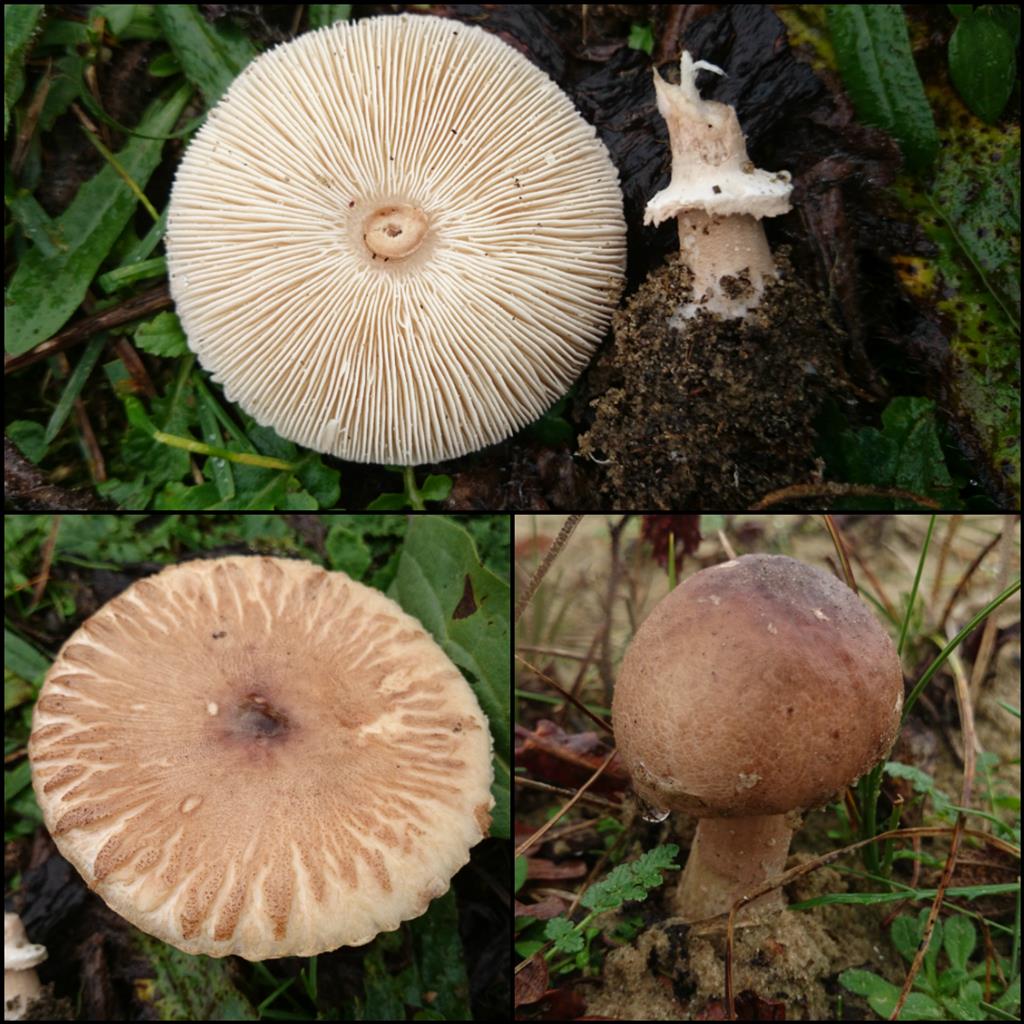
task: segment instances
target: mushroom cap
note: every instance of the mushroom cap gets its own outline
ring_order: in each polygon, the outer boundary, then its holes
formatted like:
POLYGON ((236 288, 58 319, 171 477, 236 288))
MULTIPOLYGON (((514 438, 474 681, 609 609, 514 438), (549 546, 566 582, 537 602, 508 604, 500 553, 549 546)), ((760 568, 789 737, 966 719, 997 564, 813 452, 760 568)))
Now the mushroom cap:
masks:
POLYGON ((5 971, 25 971, 37 966, 47 959, 48 952, 45 946, 29 942, 21 917, 16 913, 5 911, 4 919, 5 931, 4 937, 5 971))
POLYGON ((310 32, 257 58, 240 74, 194 138, 177 172, 170 202, 166 241, 171 292, 191 348, 232 401, 283 438, 352 461, 412 464, 450 459, 504 439, 542 414, 580 373, 605 331, 623 285, 626 229, 617 172, 596 132, 549 76, 500 39, 477 27, 435 17, 402 15, 367 18, 310 32))
MULTIPOLYGON (((43 988, 34 968, 48 958, 48 952, 44 946, 30 943, 18 913, 4 912, 4 1020, 23 1020, 28 1016, 30 1004, 42 996, 43 988)), ((37 1016, 33 1007, 33 1020, 37 1016)))
POLYGON ((645 211, 645 224, 656 224, 687 211, 700 210, 710 215, 727 216, 746 214, 759 219, 789 212, 791 187, 788 171, 769 172, 755 168, 748 158, 745 139, 734 108, 727 104, 701 99, 695 83, 697 70, 704 69, 724 74, 720 68, 705 61, 694 61, 685 50, 681 59, 679 86, 669 83, 653 70, 658 108, 668 125, 672 155, 671 183, 650 200, 645 211))
POLYGON ((186 562, 135 583, 96 612, 68 639, 48 673, 35 708, 29 747, 35 793, 57 847, 112 909, 140 928, 189 953, 257 959, 318 953, 344 945, 359 945, 421 913, 442 893, 490 823, 491 741, 486 720, 468 683, 421 625, 380 592, 306 562, 266 557, 230 557, 186 562))
POLYGON ((653 806, 707 817, 775 814, 818 807, 872 766, 891 748, 899 726, 904 677, 893 642, 865 604, 844 583, 824 571, 785 556, 749 555, 695 573, 657 604, 637 632, 622 662, 613 697, 613 720, 617 745, 640 796, 653 806))

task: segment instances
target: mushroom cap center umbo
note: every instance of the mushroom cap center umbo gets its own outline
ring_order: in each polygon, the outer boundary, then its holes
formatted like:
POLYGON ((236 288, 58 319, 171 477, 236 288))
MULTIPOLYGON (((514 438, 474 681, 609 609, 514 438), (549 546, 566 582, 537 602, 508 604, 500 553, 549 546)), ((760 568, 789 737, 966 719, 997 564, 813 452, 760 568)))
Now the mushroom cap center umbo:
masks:
POLYGON ((409 204, 400 203, 380 207, 372 211, 363 221, 363 241, 374 256, 386 259, 403 259, 417 250, 423 241, 429 226, 429 220, 422 210, 409 204))
POLYGON ((259 693, 248 693, 237 703, 229 717, 230 727, 236 735, 257 742, 276 737, 284 738, 290 729, 290 720, 287 711, 259 693))

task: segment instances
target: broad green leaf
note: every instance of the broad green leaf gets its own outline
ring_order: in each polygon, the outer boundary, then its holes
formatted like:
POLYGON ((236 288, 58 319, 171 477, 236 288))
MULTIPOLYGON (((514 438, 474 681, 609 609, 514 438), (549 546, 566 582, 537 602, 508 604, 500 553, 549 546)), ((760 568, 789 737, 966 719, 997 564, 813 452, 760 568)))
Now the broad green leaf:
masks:
MULTIPOLYGON (((882 429, 866 427, 856 431, 846 430, 838 437, 838 446, 841 452, 841 464, 835 468, 837 478, 854 482, 902 489, 927 498, 935 498, 948 507, 957 501, 956 490, 946 465, 938 433, 933 401, 923 398, 901 397, 893 399, 882 413, 882 429)), ((896 501, 896 507, 916 507, 910 502, 896 501)))
POLYGON ((337 22, 349 19, 352 5, 334 5, 314 4, 309 6, 309 29, 314 29, 329 26, 337 22))
POLYGON ((44 676, 50 665, 50 661, 19 635, 5 628, 5 640, 4 665, 7 670, 15 673, 22 678, 35 684, 41 684, 44 676))
POLYGON ((858 969, 849 969, 842 972, 839 977, 840 984, 849 991, 865 997, 882 994, 891 994, 894 1003, 899 991, 896 986, 870 971, 858 969))
POLYGON ((48 448, 48 443, 45 436, 45 429, 42 424, 33 421, 21 420, 15 420, 8 424, 5 431, 5 435, 12 440, 20 452, 33 464, 39 463, 45 455, 48 448))
POLYGON ((337 504, 340 494, 340 472, 328 466, 318 454, 309 452, 298 461, 295 470, 295 477, 303 487, 315 500, 318 508, 329 509, 337 504))
POLYGON ((901 5, 849 5, 828 5, 827 16, 837 62, 846 88, 861 120, 884 129, 898 140, 909 167, 921 173, 929 168, 938 150, 938 137, 933 117, 913 58, 904 10, 901 5))
POLYGON ((521 889, 527 878, 528 870, 528 859, 524 856, 519 856, 515 858, 515 870, 514 891, 517 892, 521 889))
POLYGON ((246 998, 236 988, 229 959, 189 955, 136 929, 129 929, 131 939, 136 947, 135 956, 150 969, 139 973, 132 995, 141 1005, 146 1017, 167 1021, 221 1020, 258 1020, 260 1016, 246 998))
POLYGON ((435 1018, 452 1021, 470 1019, 469 985, 463 948, 459 933, 457 908, 454 894, 450 889, 445 895, 432 901, 427 913, 409 923, 413 939, 413 953, 419 974, 418 1005, 439 1015, 435 1018))
POLYGON ((101 17, 105 19, 108 31, 116 37, 120 35, 132 21, 135 15, 137 5, 131 4, 104 4, 92 6, 90 13, 90 19, 101 17))
POLYGON ((11 111, 21 96, 24 86, 24 65, 28 50, 45 9, 45 5, 27 4, 4 5, 4 45, 5 59, 4 134, 6 140, 11 111))
POLYGON ((1019 124, 987 125, 970 115, 948 87, 931 90, 932 99, 947 126, 933 185, 927 188, 906 179, 899 183, 895 191, 934 248, 929 255, 908 254, 895 257, 894 264, 904 289, 949 341, 948 357, 943 361, 941 389, 947 404, 947 412, 965 436, 965 447, 977 450, 974 459, 1010 503, 1020 501, 1020 133, 1019 124))
POLYGON ((401 943, 399 933, 387 933, 379 936, 375 942, 369 946, 362 960, 361 969, 365 1000, 357 1001, 355 1009, 344 1016, 354 1020, 384 1021, 404 1019, 407 988, 417 988, 416 967, 415 963, 393 974, 388 965, 401 943))
POLYGON ((441 501, 448 497, 453 483, 451 476, 431 474, 427 476, 424 482, 420 487, 420 496, 423 501, 441 501))
POLYGON ((174 357, 185 355, 188 351, 187 341, 177 316, 170 312, 163 312, 144 323, 135 331, 134 340, 138 348, 152 355, 164 357, 174 357))
POLYGON ((510 677, 509 586, 481 564, 471 537, 461 526, 443 517, 418 515, 411 518, 399 562, 398 571, 389 592, 410 614, 414 614, 467 676, 490 723, 494 745, 495 777, 493 792, 497 803, 493 813, 492 835, 509 836, 509 725, 510 677))
POLYGON ((894 920, 890 929, 891 938, 895 947, 908 963, 912 961, 917 950, 922 935, 915 916, 903 914, 899 916, 894 920))
POLYGON ((361 581, 372 560, 372 554, 360 532, 345 523, 336 521, 330 526, 324 543, 325 551, 331 567, 343 571, 356 580, 361 581))
POLYGON ((960 20, 950 39, 949 46, 949 67, 953 82, 961 97, 974 114, 988 122, 994 122, 1002 112, 1013 90, 1016 79, 1016 57, 1014 44, 1007 31, 993 20, 984 10, 979 10, 960 20))
POLYGON ((970 919, 962 915, 957 915, 949 918, 945 924, 944 944, 947 955, 952 965, 962 971, 967 970, 967 964, 976 946, 977 937, 974 925, 970 919))
MULTIPOLYGON (((34 247, 23 256, 7 288, 5 312, 5 346, 10 355, 22 354, 60 329, 80 304, 99 267, 137 208, 136 196, 115 167, 108 164, 80 188, 67 210, 53 223, 66 244, 63 248, 48 254, 34 247)), ((163 141, 143 136, 167 134, 173 126, 190 96, 190 88, 182 87, 170 95, 159 98, 150 105, 136 128, 140 135, 130 138, 116 155, 121 171, 143 189, 162 158, 163 141)))
POLYGON ((177 4, 160 4, 155 7, 156 14, 171 48, 187 77, 203 94, 208 107, 212 107, 246 66, 257 54, 255 47, 232 22, 222 19, 216 22, 206 21, 197 5, 177 4))
POLYGON ((12 769, 4 772, 5 792, 5 805, 30 785, 31 781, 31 763, 26 759, 12 769))
POLYGON ((432 901, 426 913, 405 925, 412 939, 411 945, 405 944, 401 932, 383 933, 369 946, 362 962, 362 971, 365 999, 355 1001, 355 1005, 347 1008, 346 1018, 354 1020, 406 1020, 408 1006, 419 1008, 414 1019, 469 1020, 469 984, 462 945, 459 935, 455 895, 450 889, 446 894, 432 901))
POLYGON ((404 493, 384 493, 379 495, 367 504, 366 508, 370 511, 399 511, 408 507, 408 499, 404 493))

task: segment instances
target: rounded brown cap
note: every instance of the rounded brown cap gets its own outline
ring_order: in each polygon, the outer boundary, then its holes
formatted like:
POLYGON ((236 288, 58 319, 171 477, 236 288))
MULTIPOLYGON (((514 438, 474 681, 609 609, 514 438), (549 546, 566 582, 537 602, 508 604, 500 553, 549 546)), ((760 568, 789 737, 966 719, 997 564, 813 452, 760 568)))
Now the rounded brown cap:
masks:
POLYGON ((864 603, 841 581, 819 569, 785 556, 749 555, 695 573, 660 602, 638 630, 623 661, 614 692, 613 717, 617 745, 639 794, 655 808, 684 811, 700 817, 776 814, 821 806, 886 754, 897 734, 903 695, 902 670, 893 642, 864 603))
POLYGON ((421 913, 442 892, 490 826, 490 733, 473 692, 457 669, 419 623, 380 592, 306 562, 259 556, 187 562, 136 583, 95 613, 68 639, 48 673, 35 708, 29 748, 36 798, 59 849, 111 908, 142 929, 187 952, 258 959, 319 953, 343 945, 359 945, 421 913))
POLYGON ((449 19, 404 15, 371 18, 310 32, 257 58, 239 76, 194 138, 177 172, 169 208, 167 246, 170 289, 191 348, 229 399, 283 437, 315 450, 354 461, 403 464, 443 461, 502 440, 538 417, 569 388, 605 332, 625 278, 625 224, 617 172, 603 144, 563 91, 542 71, 494 34, 449 19))

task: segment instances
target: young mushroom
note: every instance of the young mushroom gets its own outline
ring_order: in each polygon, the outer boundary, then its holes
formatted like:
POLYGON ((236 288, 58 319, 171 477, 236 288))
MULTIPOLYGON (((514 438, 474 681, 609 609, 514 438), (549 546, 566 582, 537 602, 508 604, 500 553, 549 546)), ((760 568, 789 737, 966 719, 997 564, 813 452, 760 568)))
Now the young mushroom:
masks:
POLYGON ((171 292, 191 349, 233 402, 283 437, 321 452, 356 461, 407 464, 443 461, 498 442, 536 418, 567 391, 604 335, 624 282, 625 228, 617 171, 600 139, 559 86, 517 50, 479 27, 441 18, 405 14, 364 19, 311 32, 259 56, 236 80, 193 139, 177 172, 169 208, 166 244, 171 292))
POLYGON ((29 748, 36 797, 57 847, 109 906, 138 927, 188 953, 261 959, 318 954, 345 945, 360 945, 424 912, 488 831, 492 802, 491 736, 473 691, 456 667, 418 622, 378 591, 304 561, 262 557, 232 557, 184 562, 136 583, 98 610, 65 643, 47 675, 35 708, 29 748))
MULTIPOLYGON (((655 812, 683 811, 699 819, 689 858, 677 889, 676 910, 685 921, 694 922, 726 913, 737 899, 783 871, 798 812, 822 806, 887 754, 897 735, 903 696, 903 675, 894 644, 865 604, 845 584, 828 573, 785 556, 747 555, 695 573, 657 604, 637 632, 622 662, 613 697, 613 721, 617 745, 638 794, 655 812)), ((740 917, 749 921, 783 907, 778 888, 751 905, 740 917)))
POLYGON ((658 109, 668 125, 672 158, 671 183, 648 202, 644 223, 657 225, 674 215, 678 220, 681 259, 693 274, 693 299, 680 305, 679 314, 686 319, 703 309, 725 318, 741 317, 760 302, 766 281, 777 277, 777 270, 760 219, 789 212, 791 187, 788 171, 771 172, 755 169, 747 154, 745 139, 733 106, 700 98, 696 85, 696 73, 702 69, 725 75, 720 67, 701 60, 695 62, 687 51, 682 52, 679 85, 669 84, 653 69, 658 109))

